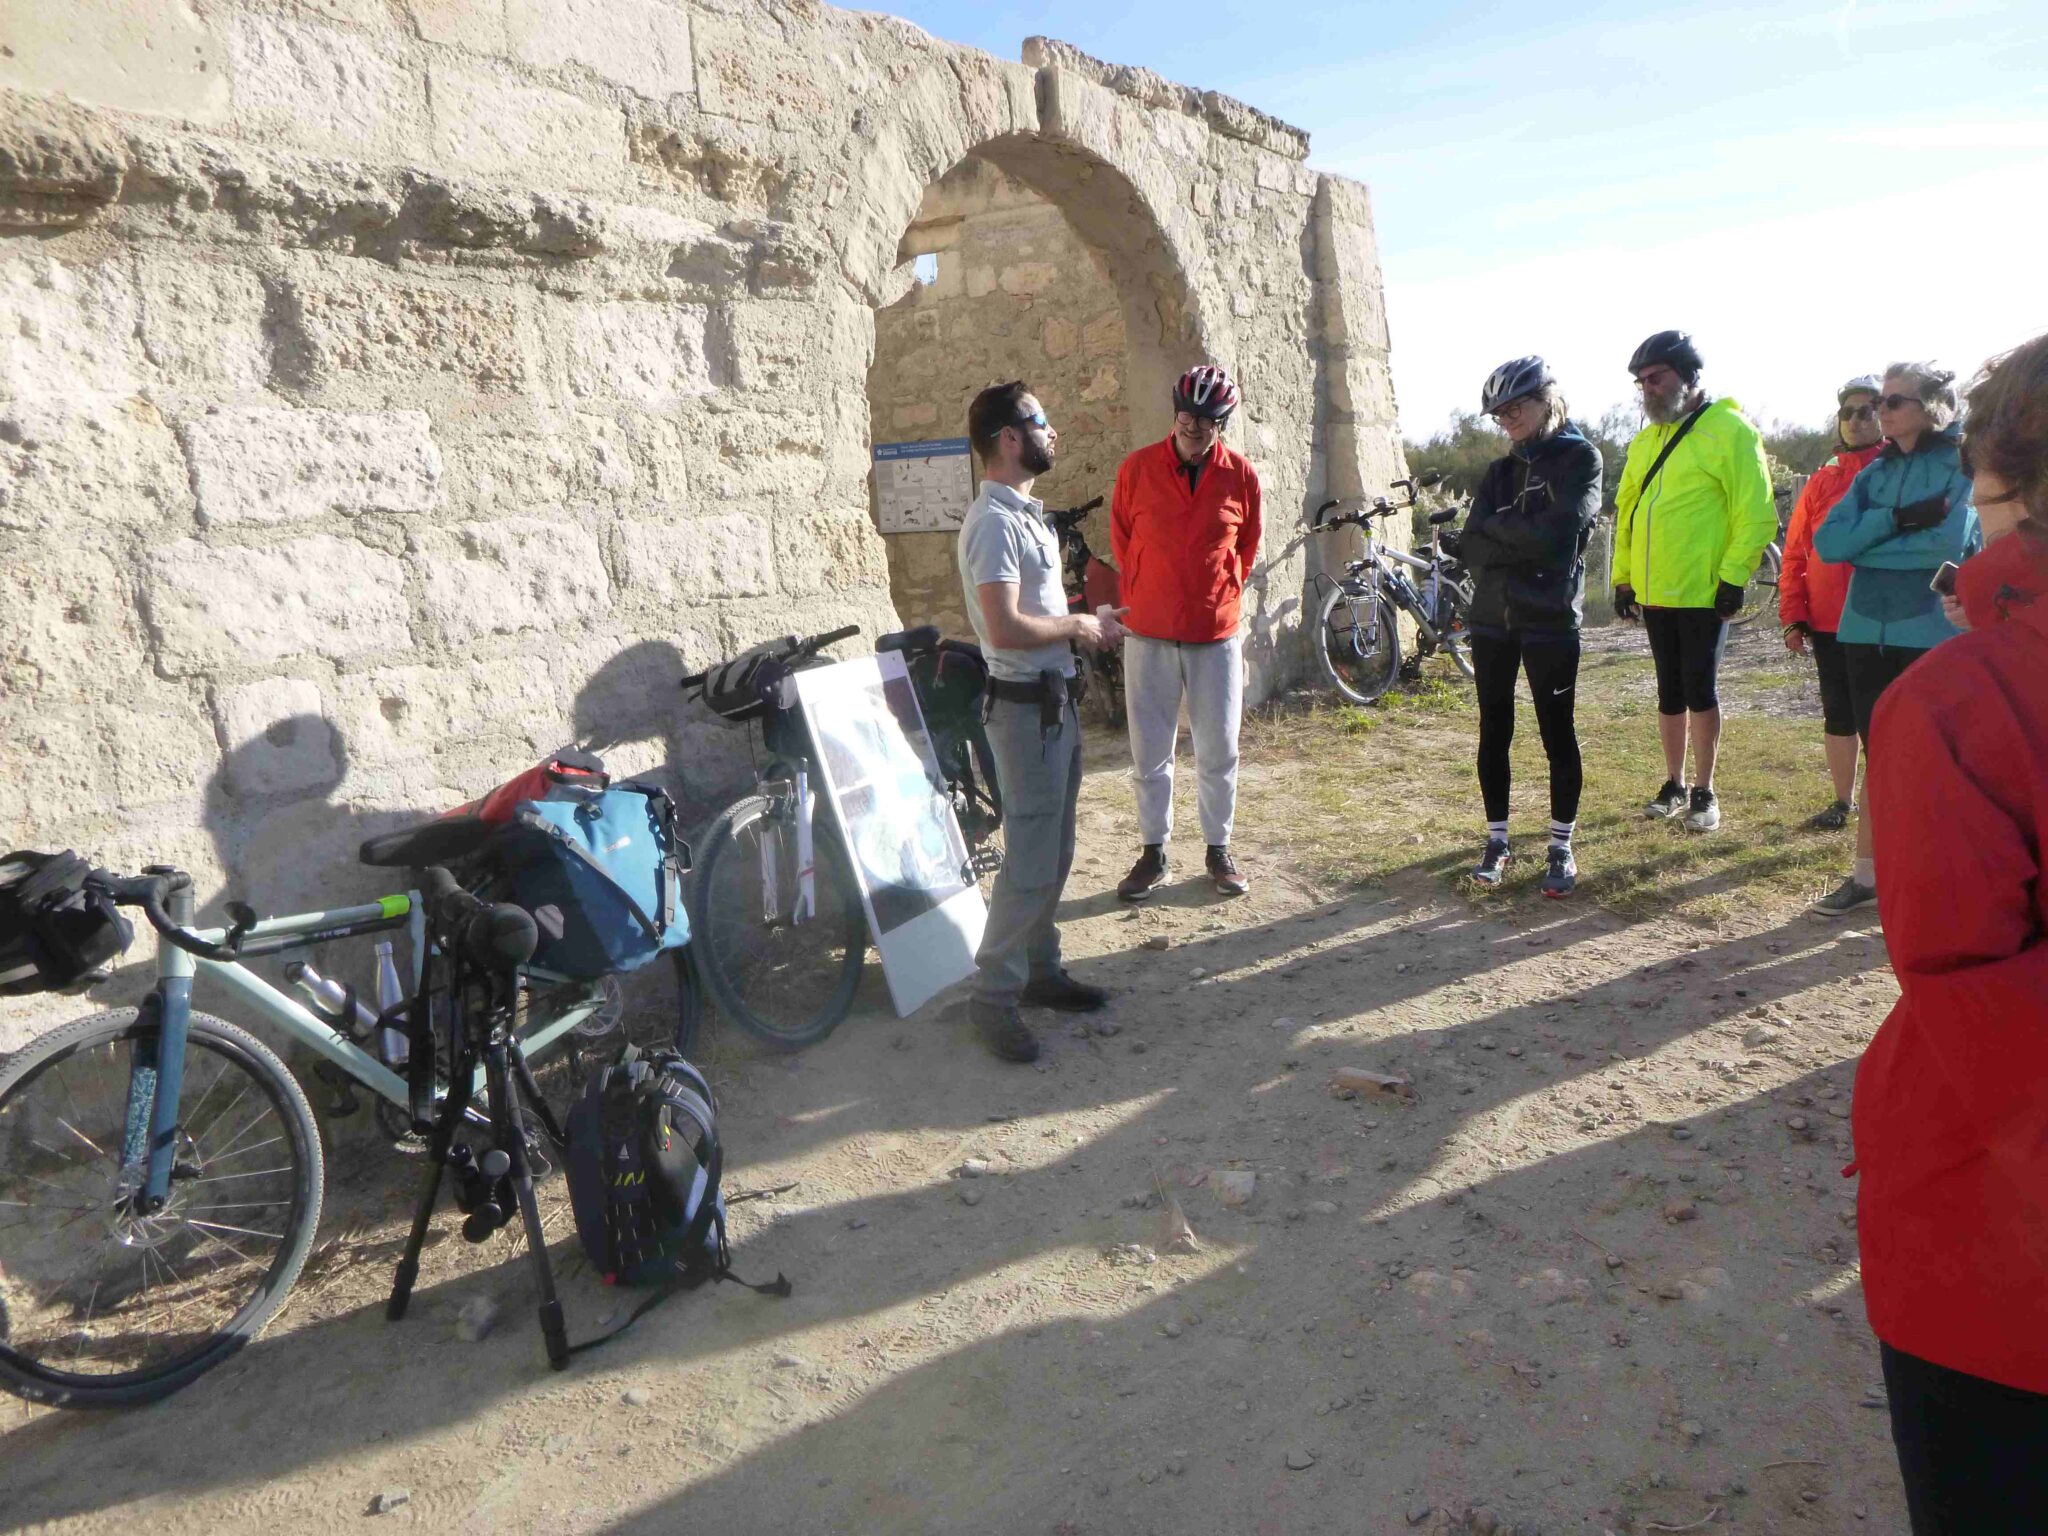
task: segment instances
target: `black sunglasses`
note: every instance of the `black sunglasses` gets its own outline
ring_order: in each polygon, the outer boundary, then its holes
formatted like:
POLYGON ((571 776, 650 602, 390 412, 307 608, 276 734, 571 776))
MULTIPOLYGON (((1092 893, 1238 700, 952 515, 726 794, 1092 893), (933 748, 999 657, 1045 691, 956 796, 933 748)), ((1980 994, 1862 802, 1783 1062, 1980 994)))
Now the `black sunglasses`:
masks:
POLYGON ((1877 408, 1873 403, 1856 406, 1843 406, 1838 411, 1838 420, 1844 422, 1854 420, 1871 419, 1875 417, 1877 408))
POLYGON ((1925 402, 1916 396, 1893 393, 1882 396, 1878 402, 1884 409, 1899 410, 1912 406, 1924 408, 1925 402))

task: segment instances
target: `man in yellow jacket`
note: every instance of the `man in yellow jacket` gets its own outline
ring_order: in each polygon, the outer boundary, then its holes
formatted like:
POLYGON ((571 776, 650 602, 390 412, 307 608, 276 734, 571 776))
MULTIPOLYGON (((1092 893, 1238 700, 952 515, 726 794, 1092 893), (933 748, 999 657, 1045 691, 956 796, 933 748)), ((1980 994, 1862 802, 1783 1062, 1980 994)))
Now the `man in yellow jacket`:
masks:
POLYGON ((1689 334, 1676 330, 1655 333, 1638 347, 1628 366, 1642 396, 1647 425, 1631 440, 1616 497, 1617 520, 1612 575, 1617 616, 1644 621, 1655 663, 1661 740, 1668 778, 1645 812, 1660 820, 1682 816, 1688 829, 1709 833, 1721 824, 1713 783, 1720 731, 1717 678, 1730 618, 1741 609, 1744 590, 1779 526, 1761 437, 1733 400, 1710 398, 1700 384, 1702 359, 1689 334), (1684 776, 1689 739, 1694 777, 1688 790, 1684 776))

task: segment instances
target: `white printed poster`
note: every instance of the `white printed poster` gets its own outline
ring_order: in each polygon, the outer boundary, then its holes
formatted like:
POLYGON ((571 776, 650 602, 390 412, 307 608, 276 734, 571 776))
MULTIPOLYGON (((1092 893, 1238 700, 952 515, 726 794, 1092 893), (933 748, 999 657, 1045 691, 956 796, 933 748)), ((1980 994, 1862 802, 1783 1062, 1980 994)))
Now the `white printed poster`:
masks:
POLYGON ((879 528, 883 534, 957 531, 974 496, 970 440, 962 437, 876 445, 873 452, 879 528))
POLYGON ((935 786, 940 773, 902 655, 890 652, 796 673, 795 686, 817 750, 827 799, 848 852, 898 1017, 907 1016, 940 992, 972 975, 987 915, 950 802, 935 786))

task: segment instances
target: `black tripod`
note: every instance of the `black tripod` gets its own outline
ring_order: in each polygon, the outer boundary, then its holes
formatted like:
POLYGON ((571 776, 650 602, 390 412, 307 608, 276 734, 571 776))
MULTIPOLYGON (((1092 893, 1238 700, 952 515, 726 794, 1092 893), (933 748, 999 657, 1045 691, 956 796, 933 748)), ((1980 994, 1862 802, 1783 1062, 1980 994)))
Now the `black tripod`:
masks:
MULTIPOLYGON (((419 1269, 419 1260, 445 1175, 453 1175, 458 1206, 466 1212, 463 1235, 479 1243, 510 1221, 514 1202, 522 1219, 540 1303, 539 1319, 550 1366, 562 1370, 571 1358, 563 1310, 557 1296, 534 1191, 522 1096, 558 1146, 563 1137, 531 1076, 515 1028, 526 998, 520 969, 533 955, 539 934, 532 916, 515 905, 486 906, 439 870, 429 872, 429 892, 440 948, 454 963, 449 988, 450 1085, 432 1123, 424 1184, 387 1306, 387 1320, 403 1319, 419 1269), (454 1143, 456 1130, 467 1117, 470 1092, 478 1065, 484 1069, 492 1147, 479 1158, 454 1143)), ((414 1039, 414 1060, 434 1058, 432 1042, 414 1039)), ((416 1010, 425 1017, 424 997, 416 1010)))

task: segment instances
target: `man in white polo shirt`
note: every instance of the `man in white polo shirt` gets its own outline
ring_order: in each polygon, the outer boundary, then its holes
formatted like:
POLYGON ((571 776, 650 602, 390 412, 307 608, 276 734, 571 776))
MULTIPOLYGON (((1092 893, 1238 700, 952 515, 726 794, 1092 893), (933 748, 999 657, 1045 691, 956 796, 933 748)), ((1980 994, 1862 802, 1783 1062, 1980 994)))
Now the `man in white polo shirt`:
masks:
POLYGON ((1100 1008, 1109 994, 1066 974, 1054 915, 1074 857, 1077 798, 1082 777, 1080 727, 1069 685, 1075 673, 1073 642, 1107 650, 1122 639, 1117 617, 1068 613, 1056 535, 1031 491, 1035 477, 1052 469, 1058 436, 1025 383, 1017 381, 984 389, 969 406, 969 437, 983 464, 983 482, 958 534, 957 555, 969 615, 991 673, 985 719, 1003 803, 1006 858, 993 886, 969 1014, 992 1052, 1004 1060, 1029 1062, 1039 1055, 1038 1041, 1019 1016, 1019 1004, 1085 1012, 1100 1008))

